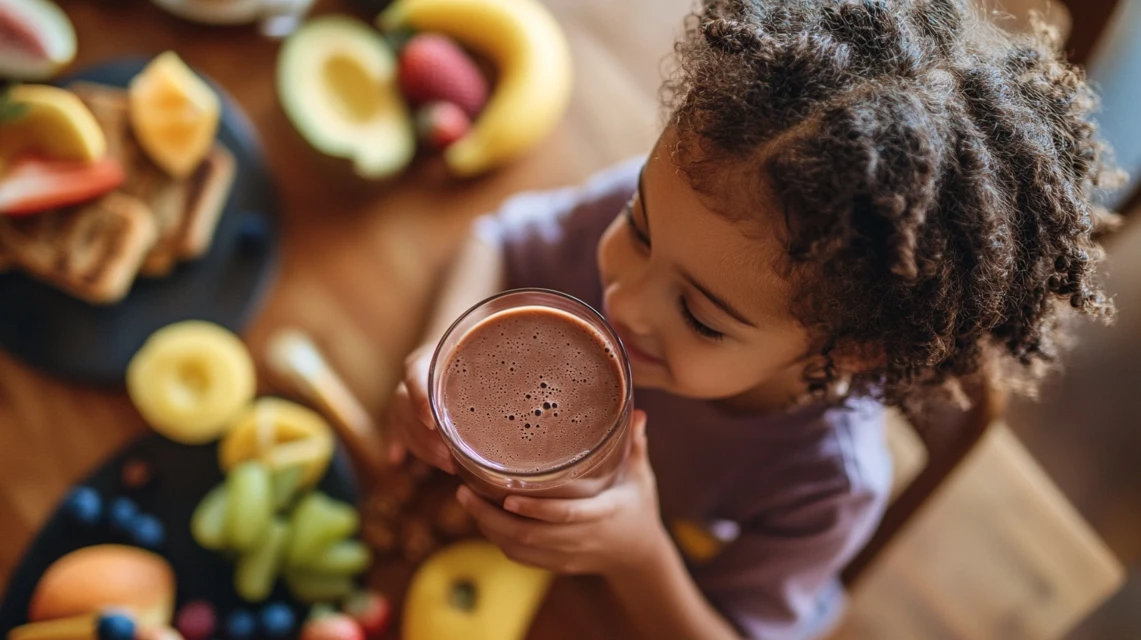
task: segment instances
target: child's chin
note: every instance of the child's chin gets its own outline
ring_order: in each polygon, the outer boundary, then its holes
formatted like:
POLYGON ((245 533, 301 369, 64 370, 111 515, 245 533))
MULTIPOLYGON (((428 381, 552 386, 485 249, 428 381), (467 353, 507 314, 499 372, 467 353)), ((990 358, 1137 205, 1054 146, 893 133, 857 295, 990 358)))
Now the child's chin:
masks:
POLYGON ((633 361, 631 363, 631 371, 633 375, 634 387, 642 389, 648 389, 669 391, 669 385, 668 377, 662 367, 653 365, 649 365, 633 361))

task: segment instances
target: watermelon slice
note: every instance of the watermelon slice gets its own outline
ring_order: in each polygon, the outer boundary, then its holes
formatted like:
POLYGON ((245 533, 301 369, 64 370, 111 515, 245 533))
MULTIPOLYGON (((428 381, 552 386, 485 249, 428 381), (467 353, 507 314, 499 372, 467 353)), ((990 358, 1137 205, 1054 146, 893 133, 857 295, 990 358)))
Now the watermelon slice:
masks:
POLYGON ((74 58, 76 50, 76 38, 74 28, 62 9, 49 0, 0 0, 0 76, 18 80, 38 81, 48 79, 74 58))

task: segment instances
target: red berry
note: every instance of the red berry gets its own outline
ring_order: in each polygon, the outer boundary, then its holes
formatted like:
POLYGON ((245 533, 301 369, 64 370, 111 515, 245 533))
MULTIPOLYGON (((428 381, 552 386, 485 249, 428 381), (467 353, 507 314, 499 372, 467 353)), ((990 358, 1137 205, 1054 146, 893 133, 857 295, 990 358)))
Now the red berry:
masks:
POLYGON ((471 123, 467 116, 461 108, 454 104, 445 102, 433 102, 421 108, 417 115, 417 129, 422 141, 432 148, 439 150, 445 149, 466 134, 470 128, 471 123))
POLYGON ((381 593, 371 590, 357 592, 350 596, 343 605, 343 611, 360 625, 367 637, 373 640, 382 636, 387 629, 392 617, 392 613, 389 601, 381 593))
POLYGON ((125 174, 121 164, 113 158, 107 157, 91 163, 65 160, 46 159, 35 157, 21 157, 9 165, 0 181, 0 214, 16 217, 40 213, 59 207, 73 205, 93 199, 114 189, 124 182, 125 174))
POLYGON ((487 100, 488 90, 487 82, 474 62, 454 41, 442 35, 429 33, 415 36, 405 46, 399 59, 399 82, 405 97, 415 105, 438 101, 450 102, 459 106, 472 119, 480 112, 487 100))
POLYGON ((213 636, 216 630, 217 618, 214 608, 208 601, 193 601, 185 605, 178 611, 175 621, 175 627, 186 640, 207 640, 213 636))
POLYGON ((353 618, 341 613, 335 613, 308 620, 301 629, 300 640, 365 640, 365 635, 363 629, 353 618))

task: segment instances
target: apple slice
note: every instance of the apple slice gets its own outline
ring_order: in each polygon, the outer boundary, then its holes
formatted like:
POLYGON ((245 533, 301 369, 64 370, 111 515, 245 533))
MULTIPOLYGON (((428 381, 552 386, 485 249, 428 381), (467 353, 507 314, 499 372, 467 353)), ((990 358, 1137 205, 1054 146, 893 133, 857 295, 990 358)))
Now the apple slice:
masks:
POLYGON ((350 505, 333 500, 322 493, 314 491, 301 500, 292 515, 291 523, 292 531, 287 557, 289 565, 295 567, 303 567, 315 560, 322 549, 353 534, 359 526, 359 515, 350 505))
POLYGON ((93 163, 25 157, 13 162, 0 176, 0 214, 16 217, 31 215, 61 207, 78 204, 105 194, 121 185, 126 178, 123 169, 116 159, 107 157, 93 163))
POLYGON ((362 542, 355 540, 343 540, 323 548, 306 563, 303 568, 307 571, 323 574, 353 576, 362 572, 367 569, 372 560, 370 550, 362 542))
POLYGON ((240 464, 228 473, 226 481, 227 511, 227 529, 228 539, 234 548, 243 551, 249 550, 262 539, 271 521, 273 514, 273 492, 270 474, 265 466, 255 461, 248 461, 240 464))
POLYGON ((255 603, 264 601, 270 594, 281 566, 281 560, 287 543, 289 532, 288 525, 279 518, 274 518, 268 526, 265 534, 259 544, 237 560, 235 576, 235 590, 247 602, 255 603))
POLYGON ((210 491, 201 501, 193 513, 191 520, 191 533, 195 541, 204 548, 214 550, 221 550, 227 546, 227 522, 228 506, 226 485, 222 484, 210 491))
POLYGON ((0 0, 0 34, 5 35, 0 40, 0 77, 32 81, 44 80, 51 77, 61 68, 72 61, 76 52, 76 37, 74 29, 66 14, 55 4, 47 0, 0 0))

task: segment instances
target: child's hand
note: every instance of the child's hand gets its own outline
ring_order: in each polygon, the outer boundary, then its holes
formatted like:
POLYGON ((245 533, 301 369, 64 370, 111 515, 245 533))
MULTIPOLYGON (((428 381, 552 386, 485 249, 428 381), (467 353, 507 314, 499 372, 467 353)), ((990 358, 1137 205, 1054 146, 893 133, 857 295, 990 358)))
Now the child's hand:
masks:
POLYGON ((626 470, 616 483, 595 497, 580 499, 545 499, 511 496, 506 499, 504 510, 482 499, 466 487, 460 487, 457 496, 464 508, 474 517, 483 533, 513 560, 559 573, 612 575, 646 566, 656 561, 668 538, 660 520, 656 482, 648 459, 644 412, 636 411, 633 416, 631 449, 626 470))
POLYGON ((449 473, 455 473, 454 461, 443 439, 437 431, 428 396, 428 373, 434 348, 428 345, 413 352, 405 361, 405 377, 396 390, 389 407, 386 423, 389 445, 389 460, 395 464, 401 463, 409 451, 416 457, 449 473))

